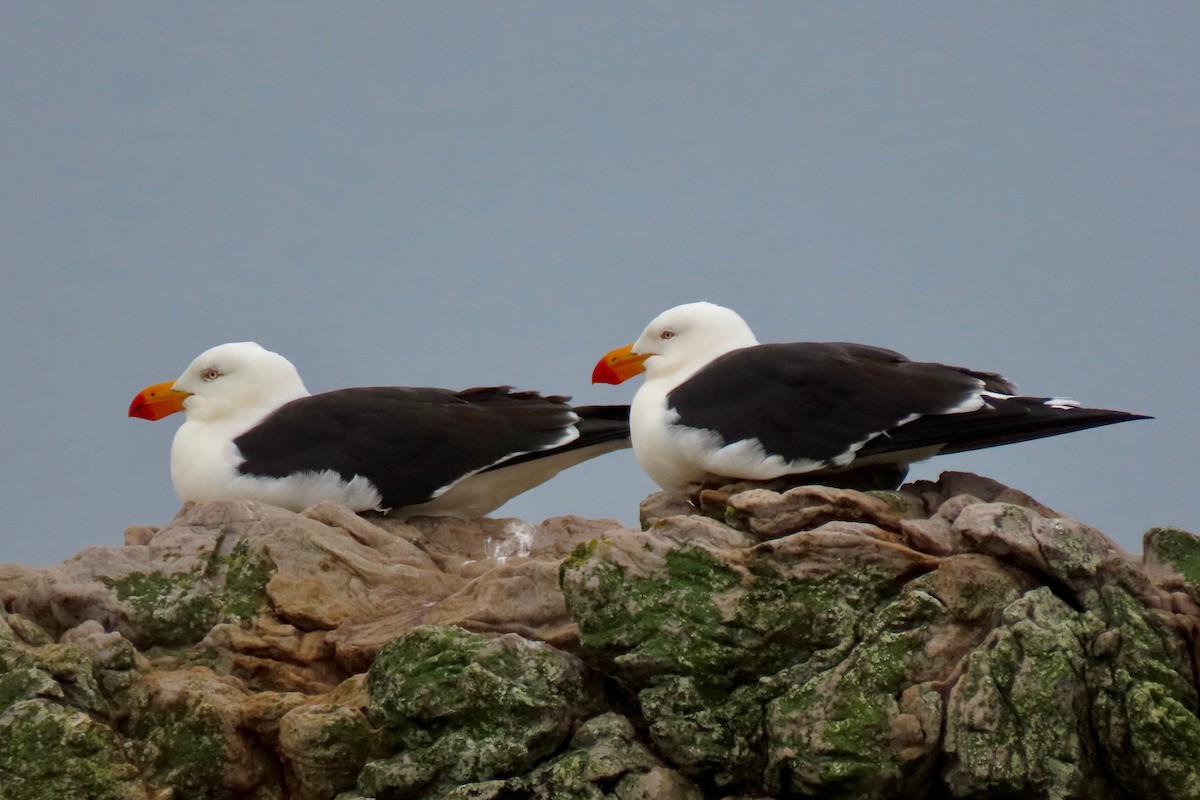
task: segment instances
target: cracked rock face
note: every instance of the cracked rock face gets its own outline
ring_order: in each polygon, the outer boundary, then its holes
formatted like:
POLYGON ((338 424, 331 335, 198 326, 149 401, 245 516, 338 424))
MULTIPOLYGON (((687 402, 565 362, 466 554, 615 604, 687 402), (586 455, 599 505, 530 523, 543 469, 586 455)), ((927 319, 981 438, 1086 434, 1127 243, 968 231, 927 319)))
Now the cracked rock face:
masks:
POLYGON ((247 501, 190 505, 164 528, 131 527, 125 548, 92 547, 60 565, 39 569, 0 563, 0 800, 34 798, 497 798, 981 798, 1200 798, 1200 538, 1171 527, 1147 531, 1144 557, 1128 556, 1103 534, 983 477, 949 472, 939 480, 872 493, 775 483, 696 488, 689 500, 655 494, 641 505, 641 532, 608 521, 561 517, 536 526, 516 520, 419 519, 404 523, 323 503, 299 515, 247 501))

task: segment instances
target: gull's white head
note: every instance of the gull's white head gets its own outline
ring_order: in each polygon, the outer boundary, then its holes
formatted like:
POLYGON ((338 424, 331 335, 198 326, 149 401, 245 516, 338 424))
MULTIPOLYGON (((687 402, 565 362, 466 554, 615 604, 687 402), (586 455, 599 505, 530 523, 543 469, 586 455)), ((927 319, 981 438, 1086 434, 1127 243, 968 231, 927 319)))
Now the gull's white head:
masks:
POLYGON ((619 383, 644 371, 649 379, 673 374, 679 380, 686 379, 718 356, 734 350, 759 344, 746 322, 733 310, 707 302, 695 302, 674 307, 656 317, 633 344, 607 353, 595 367, 592 382, 619 383))
POLYGON ((198 355, 177 380, 148 387, 136 396, 129 410, 129 415, 154 420, 184 410, 189 421, 207 421, 247 415, 261 414, 308 393, 296 369, 287 359, 252 342, 224 343, 198 355))

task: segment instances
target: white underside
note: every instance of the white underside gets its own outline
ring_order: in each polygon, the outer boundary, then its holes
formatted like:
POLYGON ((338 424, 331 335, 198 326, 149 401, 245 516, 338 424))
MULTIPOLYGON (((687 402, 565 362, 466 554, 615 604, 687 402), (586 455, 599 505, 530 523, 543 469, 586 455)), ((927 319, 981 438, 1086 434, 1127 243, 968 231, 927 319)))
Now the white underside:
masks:
POLYGON ((418 516, 449 516, 467 518, 484 516, 497 509, 512 498, 550 479, 565 469, 597 456, 626 447, 625 441, 614 441, 581 448, 471 475, 428 502, 393 510, 394 515, 403 518, 418 516))
POLYGON ((184 502, 235 499, 255 500, 297 511, 326 500, 333 500, 358 511, 379 509, 383 498, 368 480, 359 475, 346 482, 336 471, 304 472, 281 478, 259 477, 240 474, 236 468, 243 460, 232 440, 258 421, 243 421, 205 422, 186 421, 176 433, 171 452, 172 481, 178 495, 184 502))
MULTIPOLYGON (((658 382, 648 381, 638 391, 631 405, 630 427, 635 456, 643 469, 658 485, 669 491, 681 491, 690 483, 698 482, 710 475, 766 480, 783 475, 810 472, 825 467, 823 462, 805 459, 789 461, 777 455, 768 455, 757 438, 726 444, 716 432, 678 425, 678 413, 666 406, 666 392, 658 382)), ((845 458, 846 463, 854 459, 852 450, 845 458)))
POLYGON ((753 480, 768 480, 784 476, 836 470, 850 466, 864 466, 877 463, 910 463, 936 455, 941 445, 905 453, 896 453, 859 459, 855 454, 877 434, 855 443, 828 462, 811 459, 788 460, 779 455, 767 454, 759 439, 753 438, 724 445, 721 437, 713 431, 689 428, 675 424, 679 416, 663 406, 643 414, 644 429, 639 428, 636 398, 630 420, 635 454, 641 466, 658 485, 669 491, 683 491, 689 484, 700 482, 712 476, 753 480))
MULTIPOLYGON (((877 432, 852 445, 828 462, 809 459, 788 460, 778 455, 768 454, 758 439, 752 438, 728 444, 714 431, 686 427, 678 424, 679 414, 667 406, 667 395, 679 382, 647 380, 636 394, 631 405, 631 429, 633 448, 639 464, 658 485, 669 491, 681 491, 691 484, 716 476, 754 480, 767 480, 784 476, 887 463, 908 464, 938 455, 944 445, 936 444, 914 450, 857 458, 856 453, 869 442, 884 433, 877 432)), ((941 414, 968 413, 979 410, 991 399, 1004 399, 1010 396, 982 390, 980 381, 980 389, 941 414)), ((1045 402, 1048 407, 1062 408, 1077 406, 1076 401, 1053 397, 1045 402)), ((896 428, 918 419, 920 415, 914 414, 896 423, 896 428)))

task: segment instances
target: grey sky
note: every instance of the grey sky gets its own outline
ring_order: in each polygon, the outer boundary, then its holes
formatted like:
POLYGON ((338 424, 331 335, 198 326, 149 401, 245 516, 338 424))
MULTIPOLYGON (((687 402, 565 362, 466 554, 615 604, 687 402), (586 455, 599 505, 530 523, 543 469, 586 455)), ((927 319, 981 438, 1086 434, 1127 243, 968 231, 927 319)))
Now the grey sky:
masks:
MULTIPOLYGON (((1200 333, 1200 7, 1193 3, 658 4, 484 3, 367 4, 8 2, 0 26, 0 223, 5 248, 0 334, 3 475, 0 559, 44 565, 91 545, 119 544, 126 524, 164 524, 179 507, 168 478, 168 447, 179 422, 126 420, 127 402, 143 385, 176 377, 197 353, 220 342, 252 339, 291 358, 313 392, 368 383, 465 387, 496 382, 571 394, 580 402, 627 402, 636 387, 589 387, 591 365, 670 305, 706 298, 738 309, 762 340, 850 340, 890 346, 911 356, 1003 372, 1029 392, 1154 415, 1159 419, 927 462, 916 477, 959 468, 992 476, 1099 527, 1136 552, 1143 529, 1164 523, 1200 529, 1197 338, 1200 333)), ((638 502, 654 488, 627 452, 585 464, 501 509, 531 521, 569 512, 636 522, 638 502)))

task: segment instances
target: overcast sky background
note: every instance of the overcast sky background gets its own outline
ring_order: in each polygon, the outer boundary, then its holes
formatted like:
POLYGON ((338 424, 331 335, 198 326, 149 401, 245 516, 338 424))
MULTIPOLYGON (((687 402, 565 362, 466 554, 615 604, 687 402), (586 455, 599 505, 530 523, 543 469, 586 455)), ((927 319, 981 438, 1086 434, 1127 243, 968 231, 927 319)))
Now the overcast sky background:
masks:
MULTIPOLYGON (((1105 531, 1136 553, 1146 528, 1167 523, 1200 530, 1200 344, 1200 5, 1190 2, 832 4, 692 3, 88 3, 6 2, 0 14, 0 228, 4 245, 0 399, 0 560, 53 564, 90 545, 120 545, 125 525, 166 523, 180 506, 169 481, 168 448, 181 417, 150 423, 125 417, 130 398, 146 384, 175 378, 197 353, 220 342, 252 339, 291 358, 313 392, 357 385, 468 386, 499 383, 574 395, 578 402, 627 402, 637 386, 589 386, 592 364, 667 307, 704 298, 736 308, 764 341, 849 340, 888 346, 914 357, 1003 372, 1029 392, 1154 415, 1158 419, 931 461, 913 471, 917 478, 956 468, 992 476, 1105 531)), ((628 452, 586 463, 501 509, 530 521, 572 512, 636 524, 638 502, 655 488, 628 452)))

